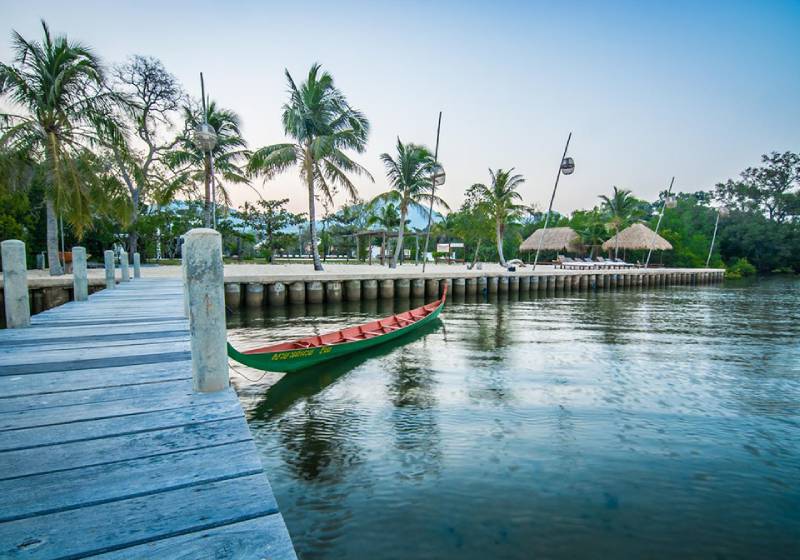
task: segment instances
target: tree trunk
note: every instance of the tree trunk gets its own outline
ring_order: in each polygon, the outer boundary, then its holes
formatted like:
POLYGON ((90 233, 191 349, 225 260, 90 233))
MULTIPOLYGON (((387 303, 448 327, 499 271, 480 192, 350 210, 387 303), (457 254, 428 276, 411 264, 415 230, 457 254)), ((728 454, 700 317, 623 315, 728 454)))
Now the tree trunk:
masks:
POLYGON ((386 237, 385 230, 382 235, 381 246, 381 266, 385 266, 386 256, 386 237))
POLYGON ((401 210, 400 220, 400 224, 398 228, 398 232, 397 243, 392 260, 390 264, 390 268, 396 268, 403 248, 404 229, 407 212, 407 209, 405 205, 402 205, 401 210))
POLYGON ((317 233, 315 221, 315 204, 313 174, 311 168, 311 159, 310 148, 307 148, 306 155, 306 177, 308 190, 309 210, 309 222, 314 271, 323 271, 324 269, 321 262, 317 242, 317 233))
POLYGON ((59 257, 58 238, 58 224, 53 201, 49 198, 46 198, 46 231, 47 251, 50 276, 59 276, 64 274, 59 257))
POLYGON ((497 247, 500 265, 507 268, 507 264, 504 257, 503 252, 503 226, 501 222, 497 222, 496 227, 496 231, 497 247))
POLYGON ((204 228, 212 228, 211 185, 210 154, 205 161, 205 175, 204 173, 205 189, 204 214, 204 228))
POLYGON ((481 242, 481 239, 479 238, 477 243, 476 248, 474 255, 473 262, 469 265, 468 269, 471 270, 476 266, 478 259, 481 242))

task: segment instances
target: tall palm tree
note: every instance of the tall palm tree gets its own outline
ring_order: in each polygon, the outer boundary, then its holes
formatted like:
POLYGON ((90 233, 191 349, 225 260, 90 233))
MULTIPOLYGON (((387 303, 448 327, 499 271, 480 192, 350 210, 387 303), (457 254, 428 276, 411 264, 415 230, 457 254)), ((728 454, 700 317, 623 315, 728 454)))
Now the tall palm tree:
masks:
POLYGON ((395 268, 402 252, 405 226, 409 209, 414 208, 426 216, 429 211, 425 204, 429 205, 432 198, 434 204, 450 209, 445 201, 439 197, 432 194, 431 179, 434 169, 435 161, 432 153, 424 146, 411 143, 404 145, 398 136, 397 143, 397 155, 395 159, 389 153, 382 153, 380 157, 386 168, 386 173, 392 189, 375 197, 373 202, 378 201, 391 202, 399 205, 400 216, 398 230, 397 242, 393 256, 390 263, 390 268, 395 268))
POLYGON ((0 63, 0 94, 27 111, 24 115, 0 114, 0 149, 12 152, 24 152, 41 165, 47 190, 46 209, 47 252, 51 276, 64 274, 58 255, 57 211, 65 215, 80 238, 91 223, 90 194, 75 163, 77 154, 96 139, 95 128, 99 120, 105 120, 104 102, 108 100, 110 93, 101 91, 104 77, 100 61, 87 46, 60 36, 53 37, 46 22, 42 21, 43 41, 29 41, 16 32, 12 33, 13 64, 0 63))
POLYGON ((212 171, 217 196, 226 207, 230 206, 230 199, 225 183, 244 184, 248 183, 245 166, 250 154, 241 132, 241 119, 235 112, 217 106, 216 102, 208 101, 204 116, 202 107, 183 107, 184 131, 178 139, 178 147, 165 155, 165 161, 182 179, 172 183, 177 186, 184 185, 188 182, 193 185, 203 184, 204 216, 205 227, 212 228, 212 171), (202 122, 206 122, 216 130, 217 140, 216 145, 210 154, 202 150, 195 142, 194 131, 202 122))
POLYGON ((381 249, 381 264, 385 264, 386 252, 386 232, 391 231, 392 228, 403 228, 405 224, 401 222, 401 215, 397 207, 394 203, 389 202, 382 205, 370 204, 368 208, 369 214, 367 221, 367 226, 379 225, 383 230, 381 249))
POLYGON ((500 169, 493 171, 490 167, 491 185, 489 186, 480 183, 472 185, 468 191, 468 197, 473 196, 478 199, 479 203, 494 220, 495 224, 495 234, 500 265, 506 268, 507 264, 503 254, 503 239, 506 225, 509 221, 519 218, 525 207, 515 202, 523 199, 516 189, 526 180, 519 174, 513 174, 514 168, 506 170, 500 169))
POLYGON ((293 143, 274 144, 257 150, 250 159, 249 170, 253 173, 263 173, 269 178, 296 165, 300 167, 300 175, 306 184, 309 208, 309 222, 314 268, 319 271, 323 270, 319 255, 316 222, 315 198, 320 195, 332 201, 337 186, 341 186, 354 201, 357 196, 357 189, 347 174, 365 175, 372 181, 372 176, 360 165, 345 154, 345 150, 355 150, 358 154, 365 151, 369 128, 369 122, 363 114, 349 105, 343 93, 335 87, 332 76, 326 72, 321 72, 319 64, 313 64, 305 81, 298 87, 289 72, 285 71, 289 89, 290 99, 283 107, 282 120, 285 134, 293 139, 293 143))
MULTIPOLYGON (((604 195, 598 196, 602 201, 602 207, 606 214, 607 218, 607 227, 613 229, 615 236, 619 233, 620 229, 630 224, 638 204, 636 198, 632 196, 631 191, 613 186, 613 193, 611 197, 604 195)), ((618 258, 618 237, 615 246, 615 253, 614 257, 618 258)))

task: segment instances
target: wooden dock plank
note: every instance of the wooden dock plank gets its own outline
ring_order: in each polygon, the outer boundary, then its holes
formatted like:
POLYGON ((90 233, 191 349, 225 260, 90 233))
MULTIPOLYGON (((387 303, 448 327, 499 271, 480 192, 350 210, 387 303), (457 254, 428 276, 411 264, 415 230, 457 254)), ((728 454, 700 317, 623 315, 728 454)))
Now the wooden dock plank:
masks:
POLYGON ((297 558, 278 509, 236 396, 232 389, 210 394, 193 393, 188 331, 180 282, 173 280, 139 280, 91 295, 88 303, 70 303, 33 317, 33 328, 0 332, 0 497, 0 558, 76 558, 99 554, 106 558, 297 558))

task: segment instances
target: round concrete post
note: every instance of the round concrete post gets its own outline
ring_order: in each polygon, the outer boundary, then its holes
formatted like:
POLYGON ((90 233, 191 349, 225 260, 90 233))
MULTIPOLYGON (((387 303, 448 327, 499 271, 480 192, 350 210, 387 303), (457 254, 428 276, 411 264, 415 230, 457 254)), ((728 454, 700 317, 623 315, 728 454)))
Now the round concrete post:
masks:
POLYGON ((30 307, 27 277, 27 267, 24 242, 17 240, 7 240, 2 242, 0 251, 2 256, 4 291, 4 304, 6 324, 7 328, 22 328, 30 326, 30 307))
POLYGON ((136 279, 141 278, 141 262, 140 253, 136 252, 133 255, 133 264, 134 278, 136 279))
POLYGON ((224 292, 225 304, 228 309, 235 310, 239 308, 241 304, 241 287, 239 283, 228 283, 224 285, 224 292))
POLYGON ((516 276, 509 277, 509 289, 512 294, 520 294, 520 277, 516 276))
POLYGON ((578 292, 580 288, 580 284, 581 276, 580 274, 576 274, 572 276, 572 291, 574 292, 578 292))
POLYGON ((263 306, 264 302, 264 285, 260 283, 249 283, 246 285, 245 298, 245 303, 248 308, 259 308, 263 306))
POLYGON ((380 297, 383 299, 394 299, 395 293, 395 281, 392 279, 382 279, 380 282, 380 297))
POLYGON ((526 296, 529 294, 531 282, 531 276, 523 276, 519 278, 519 288, 520 294, 526 296))
POLYGON ((111 289, 115 288, 115 269, 114 252, 110 250, 106 250, 104 253, 105 275, 106 289, 111 289))
POLYGON ((588 276, 588 289, 592 291, 596 291, 598 286, 597 281, 598 276, 596 274, 592 274, 588 276))
POLYGON ((346 301, 352 302, 356 302, 361 300, 361 280, 349 280, 345 282, 345 297, 346 301))
POLYGON ((198 228, 189 231, 185 236, 186 271, 187 289, 189 297, 189 314, 193 380, 194 390, 202 392, 212 392, 226 389, 229 385, 224 288, 224 269, 222 257, 221 234, 211 229, 198 228))
POLYGON ((544 289, 545 282, 543 282, 541 278, 537 275, 531 277, 531 292, 537 292, 544 289))
POLYGON ((397 278, 394 283, 395 295, 396 297, 402 299, 409 299, 411 292, 411 281, 407 278, 397 278))
POLYGON ((377 299, 378 293, 378 282, 374 279, 362 281, 362 285, 361 288, 362 292, 362 296, 364 300, 373 300, 377 299))
POLYGON ((72 247, 73 273, 73 292, 75 301, 86 301, 88 298, 88 283, 87 266, 86 249, 83 247, 72 247))
POLYGON ((579 276, 578 287, 580 291, 586 291, 588 290, 589 280, 590 275, 586 274, 582 274, 579 276))
POLYGON ((478 292, 478 279, 474 277, 469 277, 471 278, 466 278, 465 283, 465 292, 467 296, 476 296, 478 292))
POLYGON ((120 254, 121 278, 121 282, 126 282, 130 281, 129 272, 128 253, 123 250, 120 254))
POLYGON ((560 274, 555 277, 555 290, 559 292, 563 292, 564 288, 564 277, 560 274))
POLYGON ((324 289, 323 285, 321 281, 312 281, 306 283, 305 291, 306 293, 306 301, 309 303, 322 303, 324 299, 324 289))
POLYGON ((421 278, 414 278, 411 283, 411 292, 412 298, 418 299, 425 297, 425 280, 421 278))
POLYGON ((431 298, 439 298, 439 285, 440 281, 437 279, 426 279, 425 284, 425 289, 426 297, 431 298))
POLYGON ((306 286, 304 282, 298 281, 290 284, 289 289, 288 299, 290 304, 304 304, 306 300, 306 286))
POLYGON ((497 294, 499 290, 499 286, 500 282, 498 277, 488 277, 488 293, 493 294, 497 294))
POLYGON ((508 293, 510 288, 510 278, 507 276, 501 276, 498 280, 498 293, 508 293))
POLYGON ((452 286, 452 295, 455 297, 463 297, 466 292, 466 282, 465 278, 454 278, 452 286))
POLYGON ((342 286, 341 282, 337 281, 328 281, 325 285, 325 298, 328 303, 340 303, 342 300, 342 286))
POLYGON ((268 294, 267 296, 269 305, 276 307, 286 305, 287 291, 284 283, 280 282, 275 282, 268 285, 267 290, 268 294))

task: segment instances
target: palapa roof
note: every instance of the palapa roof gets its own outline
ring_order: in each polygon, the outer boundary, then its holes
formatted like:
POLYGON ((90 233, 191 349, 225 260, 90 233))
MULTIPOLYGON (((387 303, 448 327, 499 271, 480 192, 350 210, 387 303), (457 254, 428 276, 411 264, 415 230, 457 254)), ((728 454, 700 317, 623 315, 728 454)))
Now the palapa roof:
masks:
POLYGON ((542 243, 541 249, 545 250, 565 250, 571 252, 581 252, 583 248, 581 242, 580 237, 571 227, 557 227, 544 230, 539 228, 521 244, 520 251, 534 251, 538 249, 541 239, 542 243))
POLYGON ((603 243, 602 249, 607 251, 615 248, 635 250, 638 249, 648 249, 652 246, 654 250, 669 250, 673 249, 672 245, 664 238, 656 234, 649 228, 641 223, 635 223, 603 243))

